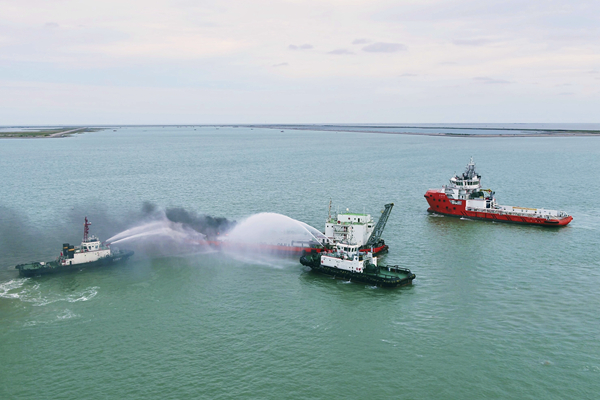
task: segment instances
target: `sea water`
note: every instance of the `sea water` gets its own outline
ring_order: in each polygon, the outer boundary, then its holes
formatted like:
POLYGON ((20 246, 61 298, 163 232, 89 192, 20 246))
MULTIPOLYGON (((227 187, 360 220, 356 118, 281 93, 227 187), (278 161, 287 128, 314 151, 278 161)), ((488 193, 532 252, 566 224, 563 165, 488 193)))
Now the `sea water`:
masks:
POLYGON ((483 398, 556 399, 595 398, 600 392, 600 218, 598 176, 600 169, 600 140, 593 137, 470 138, 397 135, 371 133, 191 126, 187 127, 125 127, 55 139, 9 139, 0 141, 0 249, 0 398, 33 399, 100 398, 365 398, 450 399, 483 398), (85 215, 92 221, 91 231, 104 240, 146 222, 141 211, 149 202, 162 211, 172 206, 241 223, 259 213, 277 213, 323 230, 331 198, 333 211, 368 212, 377 219, 385 203, 395 203, 383 236, 391 251, 381 262, 409 268, 418 276, 411 287, 389 290, 336 280, 312 273, 295 259, 258 260, 251 257, 230 257, 219 252, 169 251, 170 241, 156 252, 141 252, 124 264, 54 276, 21 279, 13 268, 16 263, 55 258, 65 242, 79 244, 85 215), (461 173, 472 155, 485 187, 493 189, 500 204, 564 210, 575 217, 569 226, 559 229, 464 220, 427 214, 425 191, 445 184, 454 173, 461 173))

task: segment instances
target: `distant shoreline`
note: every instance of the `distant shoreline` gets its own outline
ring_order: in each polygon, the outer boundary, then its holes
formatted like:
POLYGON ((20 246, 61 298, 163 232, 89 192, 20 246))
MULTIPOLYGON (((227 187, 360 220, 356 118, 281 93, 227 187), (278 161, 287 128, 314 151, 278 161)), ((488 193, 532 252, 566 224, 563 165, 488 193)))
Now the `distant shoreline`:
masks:
MULTIPOLYGON (((318 126, 300 126, 296 125, 292 126, 280 125, 226 125, 230 126, 288 130, 307 130, 327 132, 366 133, 426 136, 434 136, 486 138, 511 137, 591 137, 595 136, 600 137, 600 131, 594 131, 555 129, 521 129, 499 128, 445 127, 402 127, 400 128, 430 129, 450 129, 473 130, 508 131, 512 130, 517 131, 528 131, 533 133, 513 133, 483 134, 447 133, 441 132, 437 133, 429 132, 388 132, 363 129, 347 129, 347 127, 338 127, 331 125, 321 128, 318 126)), ((391 126, 384 128, 392 129, 395 127, 391 126)))
POLYGON ((0 131, 0 139, 28 139, 51 138, 57 138, 68 137, 76 133, 90 132, 100 130, 86 127, 79 127, 75 128, 71 127, 69 129, 61 128, 54 128, 33 130, 13 131, 8 131, 4 132, 0 131))
MULTIPOLYGON (((600 130, 586 130, 518 128, 478 127, 432 126, 390 125, 386 126, 370 125, 362 126, 358 125, 286 125, 254 124, 225 124, 221 125, 209 124, 180 124, 178 125, 131 125, 126 127, 192 127, 251 128, 281 130, 313 131, 328 132, 360 133, 445 137, 480 138, 503 138, 526 137, 600 137, 600 130), (441 130, 501 131, 506 133, 493 133, 488 134, 476 133, 428 132, 418 132, 419 129, 441 130), (374 128, 385 129, 416 129, 408 132, 374 130, 374 128), (515 133, 507 133, 513 130, 515 133)), ((93 132, 115 128, 118 126, 98 126, 93 127, 34 128, 20 127, 25 130, 0 132, 0 139, 9 139, 14 138, 21 139, 58 138, 69 137, 77 133, 93 132)))

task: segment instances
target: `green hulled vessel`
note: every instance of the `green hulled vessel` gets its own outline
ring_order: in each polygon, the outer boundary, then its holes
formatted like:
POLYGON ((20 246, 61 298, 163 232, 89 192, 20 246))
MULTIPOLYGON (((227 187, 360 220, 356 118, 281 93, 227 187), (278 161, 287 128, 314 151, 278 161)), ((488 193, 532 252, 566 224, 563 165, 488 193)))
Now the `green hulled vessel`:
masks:
POLYGON ((91 225, 86 216, 84 226, 84 237, 80 246, 74 246, 67 243, 63 244, 63 250, 60 255, 56 260, 47 262, 35 262, 20 264, 15 267, 21 276, 27 277, 93 267, 106 265, 124 261, 135 253, 129 250, 123 250, 111 249, 109 244, 102 243, 98 238, 93 235, 89 235, 89 226, 91 225))
POLYGON ((337 243, 335 252, 327 253, 313 253, 303 255, 300 259, 301 264, 309 267, 314 271, 322 273, 346 280, 365 283, 370 285, 384 287, 395 287, 399 286, 410 285, 416 277, 409 269, 403 268, 396 265, 378 266, 376 257, 371 253, 363 253, 359 251, 361 246, 337 243))

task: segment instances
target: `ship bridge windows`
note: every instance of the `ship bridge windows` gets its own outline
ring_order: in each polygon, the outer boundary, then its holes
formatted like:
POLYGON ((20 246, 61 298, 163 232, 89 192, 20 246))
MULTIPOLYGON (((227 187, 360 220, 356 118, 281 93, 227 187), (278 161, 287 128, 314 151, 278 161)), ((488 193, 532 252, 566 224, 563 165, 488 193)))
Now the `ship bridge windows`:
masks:
POLYGON ((476 180, 472 180, 474 181, 457 181, 455 182, 456 186, 470 186, 477 185, 480 183, 476 180))

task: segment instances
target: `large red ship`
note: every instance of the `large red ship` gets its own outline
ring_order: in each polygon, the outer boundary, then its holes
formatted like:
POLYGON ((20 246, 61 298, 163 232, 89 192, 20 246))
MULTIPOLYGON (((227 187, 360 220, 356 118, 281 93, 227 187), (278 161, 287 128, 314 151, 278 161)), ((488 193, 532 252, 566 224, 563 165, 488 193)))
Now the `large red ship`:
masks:
POLYGON ((498 205, 494 196, 496 192, 481 188, 481 176, 475 171, 475 164, 472 157, 463 174, 452 177, 449 184, 440 189, 429 189, 424 196, 429 204, 429 212, 445 215, 492 221, 549 226, 564 226, 570 223, 573 217, 562 211, 498 205))

